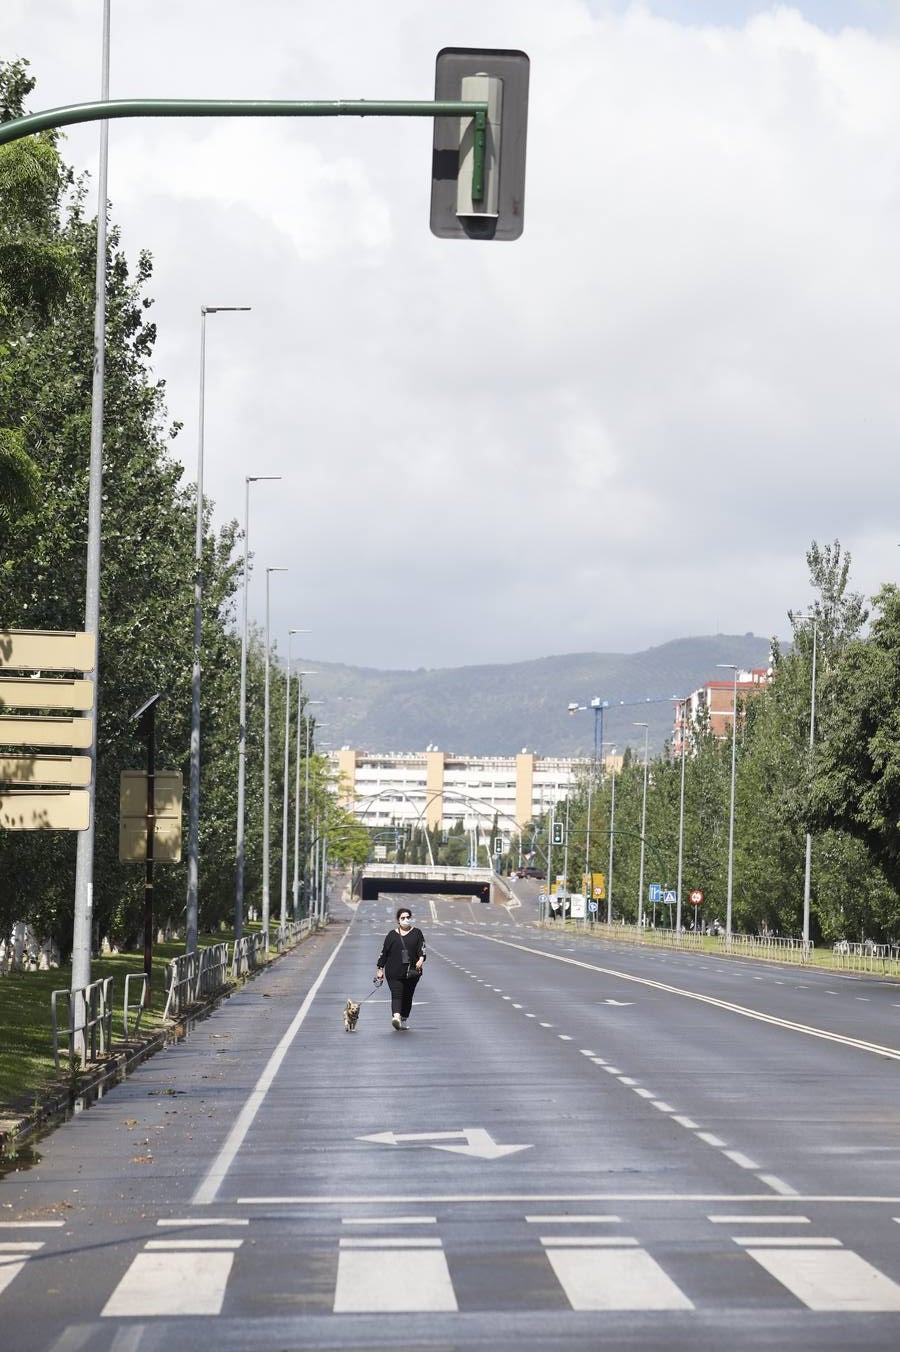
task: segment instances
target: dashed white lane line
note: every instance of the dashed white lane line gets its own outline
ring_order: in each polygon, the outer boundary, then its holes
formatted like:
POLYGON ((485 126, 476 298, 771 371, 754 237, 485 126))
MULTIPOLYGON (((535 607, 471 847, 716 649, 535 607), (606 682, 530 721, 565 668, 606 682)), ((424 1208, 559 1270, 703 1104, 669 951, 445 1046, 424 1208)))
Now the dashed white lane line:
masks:
POLYGON ((231 1227, 247 1227, 250 1221, 246 1218, 170 1218, 170 1219, 157 1219, 157 1226, 161 1228, 174 1228, 231 1227))
POLYGON ((760 1172, 757 1176, 759 1180, 768 1186, 776 1193, 787 1198, 799 1196, 797 1190, 773 1174, 760 1172))
POLYGON ((572 1037, 569 1035, 559 1034, 558 1036, 559 1040, 568 1041, 573 1041, 572 1037))
POLYGON ((525 1223, 546 1225, 558 1223, 563 1224, 587 1224, 604 1223, 617 1224, 621 1223, 621 1217, 613 1215, 531 1215, 525 1214, 525 1223))
POLYGON ((718 1149, 724 1149, 727 1145, 722 1139, 712 1133, 701 1131, 696 1132, 698 1139, 711 1146, 718 1149))
POLYGON ((741 1215, 729 1215, 711 1214, 706 1217, 713 1224, 744 1225, 758 1224, 763 1225, 792 1225, 811 1224, 809 1218, 801 1215, 786 1215, 782 1216, 767 1214, 753 1216, 741 1215))
POLYGON ((690 1118, 682 1115, 675 1115, 672 1120, 681 1126, 688 1130, 699 1130, 699 1125, 690 1118))
POLYGON ((723 1152, 726 1157, 739 1167, 747 1170, 754 1171, 758 1170, 761 1166, 755 1162, 742 1152, 734 1150, 724 1150, 723 1152))
POLYGON ((548 1022, 540 1022, 540 1026, 543 1028, 551 1028, 554 1026, 548 1022))
POLYGON ((653 1091, 639 1086, 634 1086, 634 1090, 635 1094, 645 1099, 652 1100, 654 1096, 653 1091))
POLYGON ((53 1221, 0 1221, 0 1229, 30 1229, 53 1228, 61 1228, 67 1223, 63 1220, 53 1221))
POLYGON ((668 1114, 675 1114, 675 1109, 670 1105, 660 1100, 654 1099, 651 1105, 661 1112, 668 1114))
POLYGON ((430 1216, 382 1216, 378 1217, 342 1217, 342 1225, 378 1226, 397 1225, 432 1225, 437 1223, 437 1218, 430 1216))

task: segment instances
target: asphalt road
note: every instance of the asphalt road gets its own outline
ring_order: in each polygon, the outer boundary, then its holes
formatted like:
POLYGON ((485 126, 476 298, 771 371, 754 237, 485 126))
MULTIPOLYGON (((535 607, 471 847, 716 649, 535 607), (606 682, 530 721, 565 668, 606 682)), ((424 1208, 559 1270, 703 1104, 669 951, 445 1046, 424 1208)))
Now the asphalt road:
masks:
POLYGON ((533 928, 533 888, 519 886, 523 904, 514 909, 453 899, 411 899, 430 954, 407 1033, 391 1030, 386 987, 365 1002, 356 1033, 342 1031, 343 1001, 368 995, 382 936, 393 919, 393 898, 371 901, 283 959, 93 1107, 45 1139, 39 1165, 0 1183, 0 1340, 16 1352, 153 1352, 157 1349, 563 1348, 722 1352, 726 1349, 892 1349, 900 1343, 900 985, 885 981, 587 941, 533 928))

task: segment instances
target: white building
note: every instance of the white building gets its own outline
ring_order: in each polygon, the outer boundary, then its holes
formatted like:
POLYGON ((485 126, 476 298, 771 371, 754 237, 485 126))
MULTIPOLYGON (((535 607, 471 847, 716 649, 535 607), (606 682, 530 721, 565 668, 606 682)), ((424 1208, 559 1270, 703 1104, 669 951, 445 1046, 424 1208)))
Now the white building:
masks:
POLYGON ((567 796, 578 778, 591 765, 588 759, 542 757, 525 751, 515 756, 462 757, 431 749, 420 753, 376 754, 345 748, 327 753, 341 780, 340 801, 368 826, 421 825, 447 830, 461 819, 466 829, 490 829, 495 816, 504 835, 517 831, 567 796))

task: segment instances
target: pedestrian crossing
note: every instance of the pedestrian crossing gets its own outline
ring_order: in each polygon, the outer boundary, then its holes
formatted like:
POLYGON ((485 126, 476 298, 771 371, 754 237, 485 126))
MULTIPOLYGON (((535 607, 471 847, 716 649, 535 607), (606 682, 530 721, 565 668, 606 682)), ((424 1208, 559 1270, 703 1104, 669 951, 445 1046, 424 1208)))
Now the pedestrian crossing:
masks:
MULTIPOLYGON (((585 1312, 687 1312, 745 1306, 801 1309, 847 1315, 900 1313, 900 1250, 889 1255, 895 1276, 889 1275, 835 1236, 796 1230, 811 1224, 808 1217, 709 1216, 717 1231, 713 1241, 691 1251, 691 1268, 698 1274, 693 1286, 686 1282, 684 1258, 670 1240, 661 1246, 618 1232, 619 1216, 521 1216, 513 1241, 497 1250, 475 1237, 477 1261, 491 1269, 494 1297, 515 1291, 517 1308, 585 1312), (732 1258, 727 1289, 713 1292, 700 1271, 704 1262, 719 1264, 725 1249, 732 1258), (547 1264, 547 1281, 536 1278, 536 1260, 547 1264), (723 1233, 729 1222, 736 1233, 723 1233)), ((397 1233, 401 1229, 431 1227, 436 1218, 384 1218, 375 1235, 334 1231, 330 1239, 319 1234, 308 1246, 292 1244, 291 1274, 300 1294, 305 1271, 333 1271, 333 1281, 317 1286, 319 1313, 337 1315, 483 1312, 493 1308, 491 1293, 465 1284, 473 1259, 458 1233, 397 1233)), ((101 1320, 239 1315, 240 1301, 229 1302, 229 1286, 241 1261, 250 1262, 256 1241, 250 1235, 222 1236, 183 1230, 145 1241, 118 1278, 99 1312, 101 1320)), ((45 1240, 0 1240, 0 1314, 31 1261, 53 1257, 45 1240)), ((264 1261, 278 1264, 275 1252, 264 1261)), ((239 1223, 225 1220, 223 1229, 239 1223)))

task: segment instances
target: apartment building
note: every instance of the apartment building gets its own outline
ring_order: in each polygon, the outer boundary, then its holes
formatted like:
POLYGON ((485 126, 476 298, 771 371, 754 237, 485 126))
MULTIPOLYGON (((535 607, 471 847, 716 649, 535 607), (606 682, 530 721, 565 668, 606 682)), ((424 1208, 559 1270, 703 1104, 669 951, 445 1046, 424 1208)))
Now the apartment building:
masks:
POLYGON ((590 765, 589 759, 545 757, 524 751, 515 756, 463 757, 432 749, 419 753, 379 754, 346 748, 328 753, 341 781, 341 803, 369 826, 428 824, 431 828, 448 829, 462 818, 465 828, 491 828, 495 815, 504 833, 519 830, 567 796, 578 778, 590 765))
MULTIPOLYGON (((729 737, 732 725, 735 685, 733 677, 711 680, 681 700, 676 701, 673 735, 673 752, 680 756, 685 737, 691 730, 707 723, 714 736, 721 739, 729 737)), ((738 705, 759 694, 773 680, 770 667, 748 670, 737 670, 736 690, 738 705)), ((690 751, 690 740, 686 748, 690 751)))

